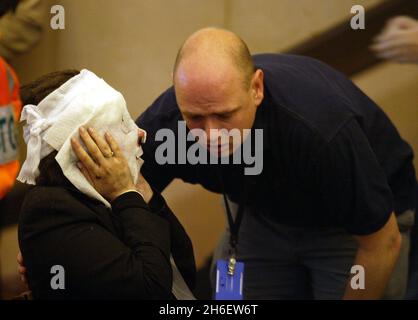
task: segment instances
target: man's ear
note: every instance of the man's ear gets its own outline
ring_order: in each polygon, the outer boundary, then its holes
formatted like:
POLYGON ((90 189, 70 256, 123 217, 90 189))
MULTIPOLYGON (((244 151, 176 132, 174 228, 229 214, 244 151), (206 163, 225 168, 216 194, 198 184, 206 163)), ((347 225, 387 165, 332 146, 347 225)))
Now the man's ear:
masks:
POLYGON ((263 100, 264 96, 264 74, 262 70, 261 69, 257 69, 254 74, 251 83, 251 89, 253 96, 254 102, 257 107, 260 105, 263 100))

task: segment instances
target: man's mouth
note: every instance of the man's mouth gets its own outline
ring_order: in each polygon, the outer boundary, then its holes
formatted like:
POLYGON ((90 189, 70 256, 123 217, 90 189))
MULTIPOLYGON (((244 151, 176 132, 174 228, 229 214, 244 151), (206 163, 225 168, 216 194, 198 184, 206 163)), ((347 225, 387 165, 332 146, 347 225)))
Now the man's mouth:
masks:
POLYGON ((224 156, 229 153, 229 143, 225 143, 223 144, 207 144, 207 148, 210 153, 215 154, 222 156, 224 156))

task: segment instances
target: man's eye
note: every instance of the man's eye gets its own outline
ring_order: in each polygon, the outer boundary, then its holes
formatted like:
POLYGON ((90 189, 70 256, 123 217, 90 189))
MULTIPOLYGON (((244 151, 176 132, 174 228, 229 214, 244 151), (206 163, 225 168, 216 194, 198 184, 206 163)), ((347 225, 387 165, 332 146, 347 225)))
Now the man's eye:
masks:
POLYGON ((220 119, 225 120, 231 118, 233 114, 233 112, 229 112, 227 113, 217 114, 216 116, 220 119))
POLYGON ((190 120, 193 121, 199 121, 202 117, 198 115, 195 115, 191 116, 186 116, 185 118, 190 120))

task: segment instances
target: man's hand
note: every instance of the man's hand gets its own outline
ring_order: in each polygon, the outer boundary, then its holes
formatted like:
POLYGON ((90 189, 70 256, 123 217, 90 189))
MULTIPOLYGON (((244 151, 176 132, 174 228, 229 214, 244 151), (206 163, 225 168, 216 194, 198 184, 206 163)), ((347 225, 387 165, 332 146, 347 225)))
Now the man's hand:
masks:
POLYGON ((401 63, 418 63, 418 21, 406 16, 400 16, 389 20, 381 34, 374 39, 375 41, 371 48, 379 58, 386 59, 401 63))
POLYGON ((359 243, 359 247, 354 264, 362 266, 365 271, 365 288, 354 290, 351 286, 350 278, 346 288, 344 299, 378 299, 382 297, 395 265, 397 261, 401 245, 401 239, 395 215, 392 213, 387 223, 379 230, 372 234, 364 236, 354 236, 359 243))
POLYGON ((133 180, 127 161, 121 152, 117 143, 109 133, 105 134, 104 140, 94 129, 90 128, 86 131, 82 126, 79 130, 80 136, 88 150, 88 154, 83 148, 79 142, 75 139, 71 139, 72 148, 80 161, 77 165, 85 177, 100 194, 110 202, 117 198, 120 195, 129 190, 135 190, 135 186, 133 180))

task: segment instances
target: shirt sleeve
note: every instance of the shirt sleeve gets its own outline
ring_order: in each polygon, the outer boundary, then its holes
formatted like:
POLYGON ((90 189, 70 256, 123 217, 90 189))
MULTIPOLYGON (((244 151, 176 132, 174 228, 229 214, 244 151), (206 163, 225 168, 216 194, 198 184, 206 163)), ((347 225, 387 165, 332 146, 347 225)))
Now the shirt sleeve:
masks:
POLYGON ((383 170, 379 164, 373 151, 364 133, 355 119, 351 119, 339 131, 333 139, 327 143, 319 153, 316 163, 316 177, 321 199, 328 216, 332 215, 337 218, 339 224, 352 234, 363 235, 374 233, 384 226, 393 210, 393 203, 392 194, 383 170))
POLYGON ((152 212, 153 212, 165 218, 170 223, 171 243, 171 252, 178 268, 187 284, 192 290, 195 286, 196 268, 192 242, 183 226, 171 210, 162 196, 155 190, 154 191, 153 196, 148 204, 152 212))

